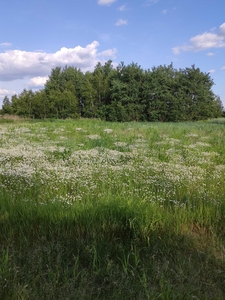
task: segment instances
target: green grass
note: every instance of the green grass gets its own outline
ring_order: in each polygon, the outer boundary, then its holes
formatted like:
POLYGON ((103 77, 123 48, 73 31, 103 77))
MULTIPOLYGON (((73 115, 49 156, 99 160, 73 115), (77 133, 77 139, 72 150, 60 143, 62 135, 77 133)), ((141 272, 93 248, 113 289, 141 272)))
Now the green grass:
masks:
POLYGON ((108 123, 96 120, 65 120, 51 122, 47 121, 39 122, 29 121, 17 123, 1 124, 0 133, 0 299, 214 299, 225 299, 225 265, 224 261, 225 239, 225 127, 221 124, 207 122, 167 124, 157 123, 108 123))

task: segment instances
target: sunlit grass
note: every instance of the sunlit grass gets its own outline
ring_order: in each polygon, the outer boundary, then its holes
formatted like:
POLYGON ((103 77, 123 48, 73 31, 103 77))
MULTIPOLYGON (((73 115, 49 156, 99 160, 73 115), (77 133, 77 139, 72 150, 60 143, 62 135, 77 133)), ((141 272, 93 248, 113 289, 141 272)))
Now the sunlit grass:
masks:
POLYGON ((120 124, 94 120, 60 121, 5 123, 0 124, 0 252, 0 299, 225 299, 224 235, 225 223, 225 130, 224 125, 211 122, 185 123, 126 123, 120 124))

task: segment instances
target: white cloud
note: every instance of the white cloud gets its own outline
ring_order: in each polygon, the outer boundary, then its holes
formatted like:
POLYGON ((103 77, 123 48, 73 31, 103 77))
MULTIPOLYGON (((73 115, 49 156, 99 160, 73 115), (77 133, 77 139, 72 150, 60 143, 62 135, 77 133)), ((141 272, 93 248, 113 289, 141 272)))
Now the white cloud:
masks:
POLYGON ((223 36, 225 39, 225 23, 224 23, 220 26, 219 31, 219 35, 223 36))
POLYGON ((202 34, 194 36, 189 40, 189 44, 185 44, 182 46, 178 46, 173 48, 172 50, 174 54, 178 54, 182 51, 193 51, 195 52, 213 48, 224 48, 225 46, 225 23, 223 23, 220 27, 219 32, 218 34, 214 33, 206 32, 202 34))
POLYGON ((215 54, 216 53, 210 52, 205 55, 210 56, 214 56, 215 54))
POLYGON ((126 5, 121 5, 123 6, 118 7, 118 10, 121 11, 126 11, 127 9, 126 5))
POLYGON ((50 77, 46 76, 39 76, 31 78, 29 83, 28 84, 29 87, 40 87, 44 86, 44 85, 48 79, 50 77))
POLYGON ((98 54, 98 57, 108 58, 107 57, 115 58, 115 54, 117 53, 117 49, 115 48, 111 49, 109 49, 101 52, 101 53, 98 54))
POLYGON ((98 62, 105 62, 105 60, 110 58, 114 58, 116 53, 116 49, 109 49, 102 52, 98 52, 99 43, 95 41, 85 47, 78 46, 74 48, 68 48, 64 47, 54 53, 38 52, 32 52, 17 50, 10 50, 0 53, 0 81, 9 81, 18 79, 43 77, 49 75, 52 68, 55 68, 56 66, 63 67, 66 65, 72 66, 80 68, 84 72, 89 70, 91 71, 98 62))
POLYGON ((5 47, 9 47, 13 44, 6 42, 2 43, 0 43, 0 46, 5 47))
POLYGON ((220 70, 225 70, 225 66, 224 66, 220 68, 222 69, 220 70))
POLYGON ((215 32, 216 28, 217 27, 212 27, 210 30, 211 32, 215 32))
POLYGON ((192 47, 187 45, 186 43, 185 45, 172 48, 173 53, 176 55, 180 54, 181 51, 189 51, 193 48, 192 47))
POLYGON ((159 0, 147 0, 144 4, 144 6, 149 6, 157 3, 159 0))
POLYGON ((207 72, 209 73, 213 73, 217 72, 213 69, 212 69, 207 72))
POLYGON ((166 13, 167 15, 167 10, 165 8, 161 13, 165 15, 166 13))
POLYGON ((115 25, 118 26, 127 25, 127 20, 119 19, 118 20, 115 25))
POLYGON ((114 2, 116 1, 114 0, 98 0, 98 4, 101 5, 110 5, 114 2))
POLYGON ((195 51, 206 50, 204 49, 214 48, 218 48, 225 47, 224 39, 223 37, 216 34, 206 32, 201 35, 198 35, 190 39, 190 40, 192 43, 195 51))
POLYGON ((0 87, 0 97, 7 96, 8 95, 12 95, 16 94, 16 92, 12 90, 2 89, 0 87))

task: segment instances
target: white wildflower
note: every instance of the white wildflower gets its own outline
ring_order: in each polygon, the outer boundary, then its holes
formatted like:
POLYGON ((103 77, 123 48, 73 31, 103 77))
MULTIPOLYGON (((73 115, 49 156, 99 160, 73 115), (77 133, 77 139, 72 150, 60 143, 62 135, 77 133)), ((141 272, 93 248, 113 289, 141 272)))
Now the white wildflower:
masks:
POLYGON ((127 146, 127 143, 123 142, 116 142, 113 144, 119 147, 123 147, 127 146))
POLYGON ((102 139, 101 138, 99 135, 95 134, 93 135, 87 135, 86 137, 92 140, 102 139))
POLYGON ((104 132, 108 133, 112 133, 114 131, 111 129, 104 129, 104 132))

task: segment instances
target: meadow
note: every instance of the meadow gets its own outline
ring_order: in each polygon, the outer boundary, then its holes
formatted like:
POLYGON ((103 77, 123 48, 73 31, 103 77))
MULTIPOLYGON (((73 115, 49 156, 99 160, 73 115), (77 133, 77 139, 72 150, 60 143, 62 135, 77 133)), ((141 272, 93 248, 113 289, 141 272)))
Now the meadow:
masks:
POLYGON ((158 299, 225 299, 225 120, 183 123, 111 123, 98 120, 85 120, 12 121, 1 119, 0 124, 0 299, 8 300, 21 299, 158 299))

